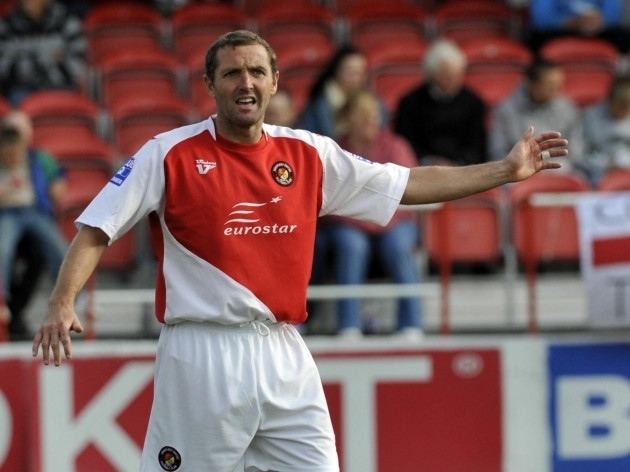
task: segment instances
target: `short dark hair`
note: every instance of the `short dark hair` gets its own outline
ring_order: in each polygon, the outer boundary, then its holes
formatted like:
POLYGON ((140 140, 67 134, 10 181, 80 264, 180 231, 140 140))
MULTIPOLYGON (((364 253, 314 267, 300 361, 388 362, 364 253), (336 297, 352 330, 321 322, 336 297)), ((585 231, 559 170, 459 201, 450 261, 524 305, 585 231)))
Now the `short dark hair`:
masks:
POLYGON ((220 37, 211 45, 207 51, 205 59, 205 72, 208 79, 212 81, 216 70, 218 66, 217 59, 218 50, 228 46, 232 47, 250 45, 260 45, 264 47, 268 54, 272 71, 277 73, 277 57, 275 52, 266 40, 251 31, 245 30, 236 30, 225 34, 220 37))
POLYGON ((537 82, 546 71, 557 69, 561 67, 558 63, 545 59, 541 58, 537 58, 528 67, 525 72, 528 82, 537 82))

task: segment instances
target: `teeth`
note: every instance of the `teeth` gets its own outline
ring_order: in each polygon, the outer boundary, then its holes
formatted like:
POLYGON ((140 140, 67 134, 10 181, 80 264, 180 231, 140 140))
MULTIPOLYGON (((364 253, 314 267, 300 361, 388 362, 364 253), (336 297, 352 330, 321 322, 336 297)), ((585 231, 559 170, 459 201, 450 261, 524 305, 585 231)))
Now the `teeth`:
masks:
POLYGON ((242 104, 254 104, 255 102, 256 101, 252 98, 240 98, 242 99, 237 99, 237 103, 242 104))

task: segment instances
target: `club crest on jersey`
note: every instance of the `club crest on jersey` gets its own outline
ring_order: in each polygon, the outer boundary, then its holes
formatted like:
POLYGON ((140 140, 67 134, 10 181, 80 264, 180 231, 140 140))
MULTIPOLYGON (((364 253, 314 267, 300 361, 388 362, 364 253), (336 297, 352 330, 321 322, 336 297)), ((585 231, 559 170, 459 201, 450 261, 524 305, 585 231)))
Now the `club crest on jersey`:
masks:
POLYGON ((121 186, 130 174, 134 166, 134 162, 135 162, 134 158, 130 158, 115 174, 110 180, 110 182, 118 186, 121 186))
POLYGON ((208 173, 208 172, 216 167, 216 162, 207 161, 202 159, 197 159, 195 162, 197 170, 200 175, 204 175, 208 173))
POLYGON ((293 170, 288 163, 282 161, 278 161, 273 164, 271 171, 272 176, 277 183, 283 186, 289 186, 294 180, 294 174, 293 170))
POLYGON ((181 465, 181 456, 179 452, 174 448, 169 446, 165 446, 159 451, 158 458, 159 463, 162 469, 166 471, 176 471, 181 465))

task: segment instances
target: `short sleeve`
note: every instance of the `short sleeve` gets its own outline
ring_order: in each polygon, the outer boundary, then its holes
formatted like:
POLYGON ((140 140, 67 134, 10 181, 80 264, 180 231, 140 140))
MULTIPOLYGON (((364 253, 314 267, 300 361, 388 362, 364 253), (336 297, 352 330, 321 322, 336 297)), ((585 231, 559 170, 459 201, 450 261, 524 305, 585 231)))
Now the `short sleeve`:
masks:
POLYGON ((163 154, 160 148, 159 140, 153 139, 147 143, 116 172, 112 178, 76 220, 78 226, 84 225, 100 228, 110 237, 110 244, 123 235, 143 217, 154 211, 158 211, 161 207, 163 199, 165 182, 163 163, 163 154))
POLYGON ((382 164, 372 162, 364 158, 341 149, 335 142, 327 138, 321 138, 320 155, 323 163, 322 202, 320 216, 329 215, 345 216, 373 222, 382 225, 386 225, 394 214, 399 205, 409 177, 409 169, 392 163, 382 164))

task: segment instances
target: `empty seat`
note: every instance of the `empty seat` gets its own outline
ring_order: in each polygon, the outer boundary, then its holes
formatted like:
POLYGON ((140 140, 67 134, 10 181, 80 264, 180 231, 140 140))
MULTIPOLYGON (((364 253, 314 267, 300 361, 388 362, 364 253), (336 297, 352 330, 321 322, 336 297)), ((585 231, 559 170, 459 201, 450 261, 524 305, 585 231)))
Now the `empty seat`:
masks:
POLYGON ((508 38, 493 37, 473 39, 464 43, 460 46, 467 59, 467 65, 465 81, 468 86, 477 92, 490 108, 495 106, 509 96, 517 85, 523 80, 525 71, 532 59, 532 54, 525 46, 508 38))
POLYGON ((11 107, 9 103, 4 97, 0 96, 0 116, 2 116, 9 112, 11 109, 11 107))
POLYGON ((408 43, 415 40, 423 41, 425 37, 425 23, 427 16, 424 10, 419 6, 404 2, 396 1, 376 1, 363 3, 359 6, 348 10, 345 14, 351 41, 362 49, 367 50, 385 42, 397 41, 399 48, 403 49, 407 47, 408 43))
POLYGON ((538 174, 527 180, 513 185, 510 190, 510 195, 512 214, 512 224, 515 248, 520 259, 530 266, 534 266, 542 262, 566 261, 575 262, 579 261, 579 242, 576 215, 573 205, 559 204, 555 205, 551 203, 543 206, 535 206, 531 204, 530 199, 536 193, 555 193, 580 192, 588 190, 588 185, 583 179, 575 175, 547 172, 538 174))
POLYGON ((94 7, 89 10, 84 21, 84 28, 89 45, 90 59, 92 63, 100 62, 103 57, 111 53, 132 48, 137 50, 155 48, 160 47, 163 27, 162 18, 157 10, 147 5, 125 1, 121 2, 104 2, 94 7))
MULTIPOLYGON (((285 34, 296 34, 309 35, 308 39, 318 37, 330 40, 334 39, 334 17, 326 8, 320 5, 306 1, 295 1, 293 2, 274 3, 257 10, 256 19, 260 34, 271 43, 271 38, 279 39, 285 34)), ((305 42, 304 46, 309 45, 305 42)))
POLYGON ((139 148, 143 144, 155 135, 173 128, 185 125, 191 121, 191 110, 187 103, 175 97, 154 95, 156 96, 146 96, 128 97, 115 103, 110 110, 113 123, 114 139, 119 151, 124 155, 133 155, 139 148))
POLYGON ((297 111, 305 104, 307 94, 315 80, 333 53, 333 44, 326 40, 307 44, 295 43, 287 43, 277 48, 278 66, 280 73, 280 85, 289 91, 293 99, 297 111))
POLYGON ((67 169, 81 169, 100 168, 104 170, 107 174, 111 174, 115 165, 115 154, 112 148, 105 142, 101 139, 95 136, 91 136, 78 139, 74 138, 68 139, 67 135, 59 135, 57 136, 52 136, 42 143, 42 147, 54 155, 63 167, 67 169))
POLYGON ((117 100, 130 96, 148 95, 155 96, 176 96, 179 92, 179 78, 182 72, 177 61, 174 56, 163 51, 154 49, 155 50, 123 50, 104 59, 100 65, 99 82, 101 100, 109 109, 117 100))
POLYGON ((448 38, 459 43, 472 39, 482 37, 508 37, 512 36, 517 23, 516 18, 508 6, 502 3, 489 0, 452 0, 441 4, 435 11, 433 16, 435 32, 437 36, 448 38))
POLYGON ((495 189, 445 204, 441 208, 427 213, 424 220, 424 228, 425 245, 428 257, 434 263, 448 262, 463 263, 480 263, 495 264, 500 260, 501 250, 499 225, 500 193, 499 189, 495 189))
POLYGON ((403 48, 393 42, 387 42, 366 52, 369 70, 369 80, 372 87, 384 101, 386 107, 390 110, 395 109, 400 98, 421 82, 423 77, 421 66, 422 60, 427 49, 426 43, 420 41, 413 43, 409 43, 403 48))
POLYGON ((45 142, 51 138, 63 136, 67 141, 71 135, 73 140, 78 140, 98 134, 99 130, 100 110, 96 103, 87 97, 77 92, 62 90, 39 91, 29 95, 22 101, 20 108, 29 115, 32 120, 35 144, 43 146, 45 142))
POLYGON ((187 58, 190 53, 202 47, 207 49, 213 41, 226 32, 245 28, 247 24, 247 17, 242 11, 229 4, 209 3, 190 3, 177 10, 172 16, 172 33, 174 48, 177 55, 182 58, 187 58))

